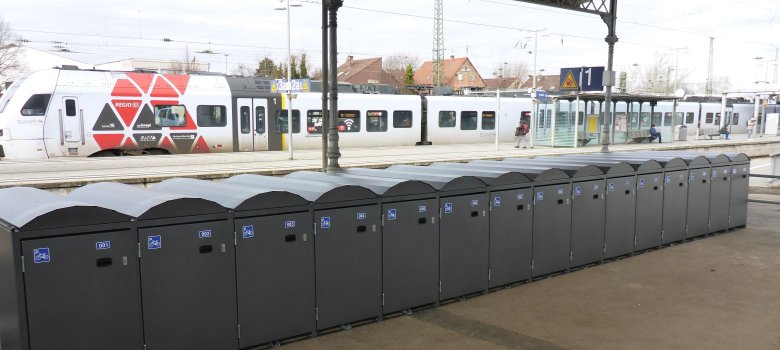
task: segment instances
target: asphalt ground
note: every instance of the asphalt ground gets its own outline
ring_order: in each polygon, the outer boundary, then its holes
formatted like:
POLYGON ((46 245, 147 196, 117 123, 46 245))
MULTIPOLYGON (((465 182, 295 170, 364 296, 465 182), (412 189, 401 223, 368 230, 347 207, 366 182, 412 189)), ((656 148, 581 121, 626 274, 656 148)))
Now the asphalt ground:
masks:
MULTIPOLYGON (((423 310, 354 328, 284 345, 286 350, 323 349, 669 349, 780 349, 780 205, 749 203, 747 227, 649 252, 498 291, 431 309, 423 310)), ((760 188, 755 195, 764 199, 780 199, 780 190, 760 188)))

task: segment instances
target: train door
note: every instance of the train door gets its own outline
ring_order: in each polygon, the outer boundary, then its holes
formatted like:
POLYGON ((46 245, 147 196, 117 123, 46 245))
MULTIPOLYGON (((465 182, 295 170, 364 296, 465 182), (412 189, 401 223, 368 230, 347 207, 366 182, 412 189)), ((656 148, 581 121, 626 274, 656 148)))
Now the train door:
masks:
POLYGON ((68 96, 62 98, 62 107, 59 111, 62 144, 67 143, 74 143, 81 142, 83 145, 83 112, 79 107, 78 98, 68 96))
POLYGON ((239 98, 237 103, 239 126, 238 135, 239 151, 247 151, 268 150, 267 127, 266 117, 267 111, 267 104, 265 99, 239 98))

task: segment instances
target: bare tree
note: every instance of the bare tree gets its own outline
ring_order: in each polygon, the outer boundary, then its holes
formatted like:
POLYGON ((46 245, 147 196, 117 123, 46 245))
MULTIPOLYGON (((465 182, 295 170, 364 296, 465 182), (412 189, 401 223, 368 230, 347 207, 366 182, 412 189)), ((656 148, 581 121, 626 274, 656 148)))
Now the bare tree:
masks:
POLYGON ((638 85, 638 92, 664 94, 674 94, 675 87, 679 88, 684 86, 688 77, 694 70, 677 67, 673 59, 668 55, 662 53, 656 52, 651 61, 647 64, 642 66, 642 73, 638 74, 643 78, 640 82, 629 83, 630 87, 638 85))
POLYGON ((231 73, 236 76, 249 77, 253 75, 253 71, 247 65, 243 63, 239 63, 235 69, 233 69, 231 73))
POLYGON ((24 72, 25 68, 19 56, 20 52, 20 44, 18 39, 12 33, 6 22, 0 18, 0 86, 4 86, 6 81, 11 81, 15 76, 24 72))
POLYGON ((189 51, 188 46, 185 46, 185 53, 183 59, 176 61, 172 61, 171 66, 172 70, 176 72, 182 73, 186 73, 197 72, 199 65, 195 56, 191 56, 189 51))
POLYGON ((408 66, 411 66, 415 72, 419 67, 419 57, 403 53, 398 53, 382 59, 383 70, 394 78, 397 82, 404 82, 406 77, 406 71, 408 66))

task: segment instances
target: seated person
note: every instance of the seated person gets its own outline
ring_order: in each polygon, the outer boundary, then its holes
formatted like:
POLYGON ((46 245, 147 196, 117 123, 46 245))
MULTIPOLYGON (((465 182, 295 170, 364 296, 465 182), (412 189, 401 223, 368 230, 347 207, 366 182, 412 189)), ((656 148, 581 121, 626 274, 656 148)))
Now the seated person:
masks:
POLYGON ((651 124, 651 127, 649 131, 651 136, 650 141, 651 142, 653 142, 656 138, 660 141, 658 142, 661 143, 661 133, 658 131, 657 130, 655 124, 651 124))
POLYGON ((730 133, 726 125, 724 125, 719 131, 720 134, 725 136, 725 139, 728 140, 729 138, 730 133))

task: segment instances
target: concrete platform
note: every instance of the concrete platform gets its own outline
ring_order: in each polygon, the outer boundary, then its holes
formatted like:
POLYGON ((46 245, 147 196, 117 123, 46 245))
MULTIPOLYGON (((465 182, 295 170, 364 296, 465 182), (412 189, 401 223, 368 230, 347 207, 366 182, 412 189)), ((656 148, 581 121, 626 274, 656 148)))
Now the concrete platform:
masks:
POLYGON ((750 203, 748 228, 737 230, 526 284, 440 307, 294 343, 282 346, 288 350, 326 349, 672 349, 780 349, 780 210, 780 206, 750 203))
MULTIPOLYGON (((111 181, 143 185, 154 183, 173 177, 189 177, 207 179, 220 179, 243 173, 271 175, 280 175, 300 170, 311 170, 318 171, 322 168, 321 150, 294 151, 295 160, 289 160, 288 152, 248 152, 104 158, 64 158, 36 161, 0 161, 0 187, 27 186, 66 192, 70 189, 94 182, 111 181)), ((454 161, 468 161, 478 159, 501 159, 509 157, 533 157, 543 155, 557 155, 599 152, 602 147, 597 144, 579 148, 560 148, 538 147, 531 149, 515 149, 513 143, 503 143, 497 152, 493 143, 482 144, 391 147, 360 149, 342 149, 341 167, 385 167, 395 164, 427 165, 433 162, 454 161)), ((752 157, 763 156, 780 151, 780 136, 764 137, 746 140, 744 135, 734 135, 731 141, 719 139, 663 143, 621 144, 610 145, 610 150, 626 152, 637 150, 676 150, 722 152, 742 152, 752 157)))

